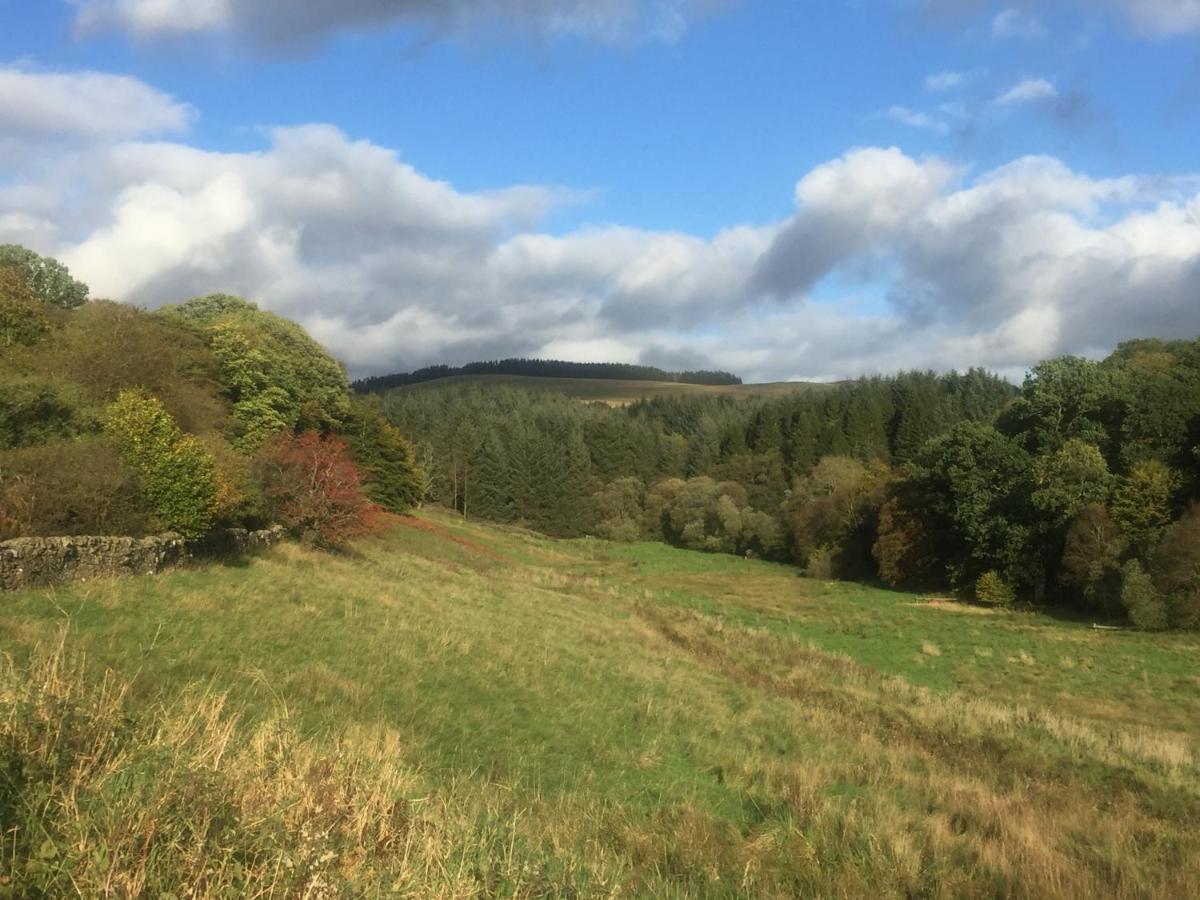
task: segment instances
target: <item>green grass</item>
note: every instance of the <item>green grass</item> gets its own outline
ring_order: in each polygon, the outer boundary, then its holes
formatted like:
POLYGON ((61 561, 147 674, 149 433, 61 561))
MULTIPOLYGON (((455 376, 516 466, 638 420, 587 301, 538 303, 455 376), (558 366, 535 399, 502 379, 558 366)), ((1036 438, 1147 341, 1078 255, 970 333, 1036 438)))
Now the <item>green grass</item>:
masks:
POLYGON ((741 399, 757 396, 784 396, 799 392, 826 389, 829 384, 810 382, 780 382, 739 385, 701 385, 667 382, 606 379, 563 378, 505 375, 459 375, 392 389, 398 391, 421 391, 453 385, 472 385, 482 387, 507 387, 536 392, 564 394, 584 401, 605 403, 612 406, 625 406, 638 400, 664 396, 725 396, 741 399))
POLYGON ((616 896, 1179 897, 1200 880, 1200 643, 1194 637, 1102 631, 1037 615, 974 610, 893 591, 805 580, 789 567, 654 545, 552 540, 428 513, 335 557, 288 545, 246 564, 8 595, 0 603, 0 644, 10 659, 0 693, 0 896, 126 895, 337 896, 616 896))

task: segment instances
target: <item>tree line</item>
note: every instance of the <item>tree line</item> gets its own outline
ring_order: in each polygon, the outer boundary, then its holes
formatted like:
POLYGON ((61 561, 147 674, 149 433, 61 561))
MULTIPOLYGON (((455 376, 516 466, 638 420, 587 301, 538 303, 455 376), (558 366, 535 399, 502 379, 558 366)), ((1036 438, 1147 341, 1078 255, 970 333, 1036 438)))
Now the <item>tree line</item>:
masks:
POLYGON ((659 397, 618 409, 513 389, 461 385, 384 395, 383 410, 414 442, 423 467, 423 497, 466 514, 566 536, 591 534, 618 540, 659 540, 683 547, 791 560, 816 577, 878 579, 893 585, 940 591, 987 603, 1058 604, 1101 616, 1124 617, 1145 628, 1200 626, 1200 342, 1143 340, 1124 343, 1103 362, 1066 357, 1036 365, 1019 389, 983 370, 944 374, 912 372, 778 398, 659 397))
POLYGON ((402 512, 419 498, 419 485, 411 445, 384 416, 376 400, 353 396, 341 365, 297 325, 232 295, 210 295, 148 312, 124 304, 88 298, 88 288, 59 263, 16 245, 0 245, 0 539, 22 536, 86 534, 138 535, 169 529, 195 539, 216 528, 281 522, 312 540, 332 545, 370 528, 384 511, 402 512))
POLYGON ((475 362, 460 366, 435 365, 410 372, 367 377, 353 383, 354 390, 359 393, 370 393, 423 383, 453 376, 478 376, 497 375, 614 380, 628 380, 709 385, 741 385, 741 378, 731 373, 720 371, 698 370, 672 372, 649 366, 619 363, 588 363, 539 359, 511 358, 500 360, 475 362))

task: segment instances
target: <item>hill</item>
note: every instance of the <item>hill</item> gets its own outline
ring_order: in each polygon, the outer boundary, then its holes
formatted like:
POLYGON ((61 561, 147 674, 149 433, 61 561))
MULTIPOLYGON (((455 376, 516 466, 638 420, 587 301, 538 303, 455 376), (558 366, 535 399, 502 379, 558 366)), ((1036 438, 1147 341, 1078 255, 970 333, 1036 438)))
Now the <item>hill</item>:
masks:
POLYGON ((1036 615, 964 607, 905 593, 800 578, 788 567, 649 544, 559 541, 426 512, 335 556, 287 545, 243 565, 11 595, 0 606, 0 820, 0 895, 571 896, 1183 897, 1200 880, 1200 684, 1196 636, 1104 631, 1036 615))
POLYGON ((614 379, 568 378, 510 375, 458 375, 392 388, 396 392, 429 390, 462 385, 485 387, 507 387, 542 393, 558 393, 588 402, 600 402, 612 406, 626 406, 639 400, 660 397, 701 397, 722 396, 740 399, 761 396, 788 396, 799 392, 828 389, 829 385, 815 382, 779 382, 756 384, 729 384, 713 385, 676 382, 614 379))
POLYGON ((739 377, 729 372, 708 370, 697 370, 669 372, 656 367, 623 363, 578 362, 548 359, 508 358, 509 359, 475 362, 460 366, 436 365, 409 372, 368 377, 355 382, 354 389, 361 393, 378 392, 393 388, 461 375, 511 375, 556 378, 578 378, 669 382, 714 385, 734 385, 743 383, 739 377))

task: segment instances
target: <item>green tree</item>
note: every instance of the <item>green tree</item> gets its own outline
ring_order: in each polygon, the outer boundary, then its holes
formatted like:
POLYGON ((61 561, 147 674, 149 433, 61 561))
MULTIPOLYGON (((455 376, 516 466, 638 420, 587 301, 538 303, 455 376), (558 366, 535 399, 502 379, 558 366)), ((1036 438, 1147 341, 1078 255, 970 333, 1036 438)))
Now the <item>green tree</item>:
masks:
POLYGON ((1127 542, 1118 525, 1113 521, 1104 505, 1093 502, 1079 510, 1073 519, 1066 534, 1059 578, 1062 584, 1071 589, 1089 606, 1111 613, 1116 609, 1120 598, 1122 582, 1121 561, 1127 547, 1127 542))
POLYGON ((639 478, 628 476, 611 481, 593 496, 593 503, 596 519, 595 529, 598 536, 609 540, 630 542, 642 539, 643 533, 645 487, 639 478))
POLYGON ((1031 453, 1044 454, 1056 451, 1067 441, 1074 438, 1098 447, 1107 454, 1111 447, 1111 431, 1114 427, 1115 390, 1109 372, 1096 362, 1075 357, 1062 357, 1038 364, 1031 371, 1017 397, 999 419, 998 427, 1005 434, 1015 438, 1031 453))
POLYGON ((1149 555, 1162 532, 1171 521, 1172 498, 1179 484, 1178 475, 1162 462, 1151 459, 1136 463, 1126 477, 1119 479, 1112 499, 1111 512, 1138 554, 1144 557, 1149 555))
POLYGON ((142 494, 160 524, 189 538, 204 535, 212 526, 218 490, 213 458, 197 439, 182 432, 157 399, 141 392, 123 391, 107 410, 106 431, 115 441, 123 459, 137 472, 142 494))
POLYGON ((1121 603, 1125 608, 1131 622, 1140 629, 1150 631, 1166 629, 1169 625, 1169 618, 1167 606, 1161 594, 1157 589, 1151 577, 1137 560, 1129 560, 1122 569, 1121 603))
POLYGON ((236 446, 251 453, 269 437, 280 431, 335 430, 349 411, 349 386, 340 364, 295 323, 260 309, 250 302, 226 295, 211 295, 162 309, 159 316, 192 326, 205 338, 220 368, 222 382, 233 407, 233 417, 238 426, 231 436, 236 446))
POLYGON ((1143 460, 1156 459, 1174 468, 1183 468, 1190 463, 1190 452, 1200 432, 1200 343, 1179 341, 1142 340, 1122 343, 1104 365, 1110 371, 1120 398, 1120 460, 1123 466, 1130 467, 1143 460))
POLYGON ((872 548, 872 554, 878 566, 879 577, 886 583, 895 586, 903 584, 915 586, 937 585, 939 578, 936 551, 933 540, 923 520, 921 504, 906 488, 903 482, 893 488, 892 494, 879 510, 876 540, 872 548))
POLYGON ((421 491, 413 447, 395 426, 389 422, 376 401, 356 397, 350 405, 341 433, 346 440, 356 463, 365 477, 365 490, 372 501, 383 509, 396 513, 406 512, 421 500, 421 491))
POLYGON ((10 244, 0 245, 0 268, 11 268, 18 271, 29 290, 36 299, 49 306, 70 309, 81 306, 88 298, 88 286, 73 278, 63 264, 51 258, 41 256, 22 246, 10 244))
POLYGON ((882 504, 889 473, 887 468, 878 463, 866 464, 850 457, 830 456, 822 459, 809 475, 796 480, 784 515, 792 538, 794 557, 801 565, 809 566, 812 555, 819 551, 829 560, 831 576, 854 577, 872 569, 870 552, 876 538, 874 529, 876 512, 882 504))
POLYGON ((1165 599, 1171 623, 1175 627, 1192 630, 1200 629, 1200 504, 1193 504, 1165 533, 1154 555, 1151 571, 1155 586, 1165 599))
POLYGON ((1077 512, 1090 504, 1102 504, 1107 501, 1112 489, 1113 479, 1103 456, 1098 448, 1079 439, 1071 438, 1055 451, 1034 460, 1034 489, 1031 496, 1032 503, 1050 528, 1056 529, 1066 524, 1077 512))
POLYGON ((1018 443, 989 426, 965 421, 924 448, 911 475, 909 488, 922 498, 925 519, 940 562, 946 566, 954 584, 969 588, 983 573, 995 570, 1004 581, 1017 586, 1024 582, 1036 588, 1039 579, 1029 561, 1040 557, 1032 543, 1030 503, 1032 465, 1029 456, 1018 443))

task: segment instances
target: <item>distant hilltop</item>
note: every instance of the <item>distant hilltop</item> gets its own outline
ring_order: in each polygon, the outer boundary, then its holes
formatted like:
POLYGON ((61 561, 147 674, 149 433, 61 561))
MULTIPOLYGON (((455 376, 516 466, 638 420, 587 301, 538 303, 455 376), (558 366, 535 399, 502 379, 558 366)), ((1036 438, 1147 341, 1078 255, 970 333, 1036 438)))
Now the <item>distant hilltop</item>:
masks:
POLYGON ((514 358, 504 360, 475 362, 460 366, 435 365, 410 372, 368 377, 354 382, 352 386, 357 393, 371 393, 455 376, 498 375, 633 381, 646 381, 706 385, 741 385, 743 379, 729 372, 704 370, 671 372, 654 367, 620 363, 588 363, 553 360, 514 358))

